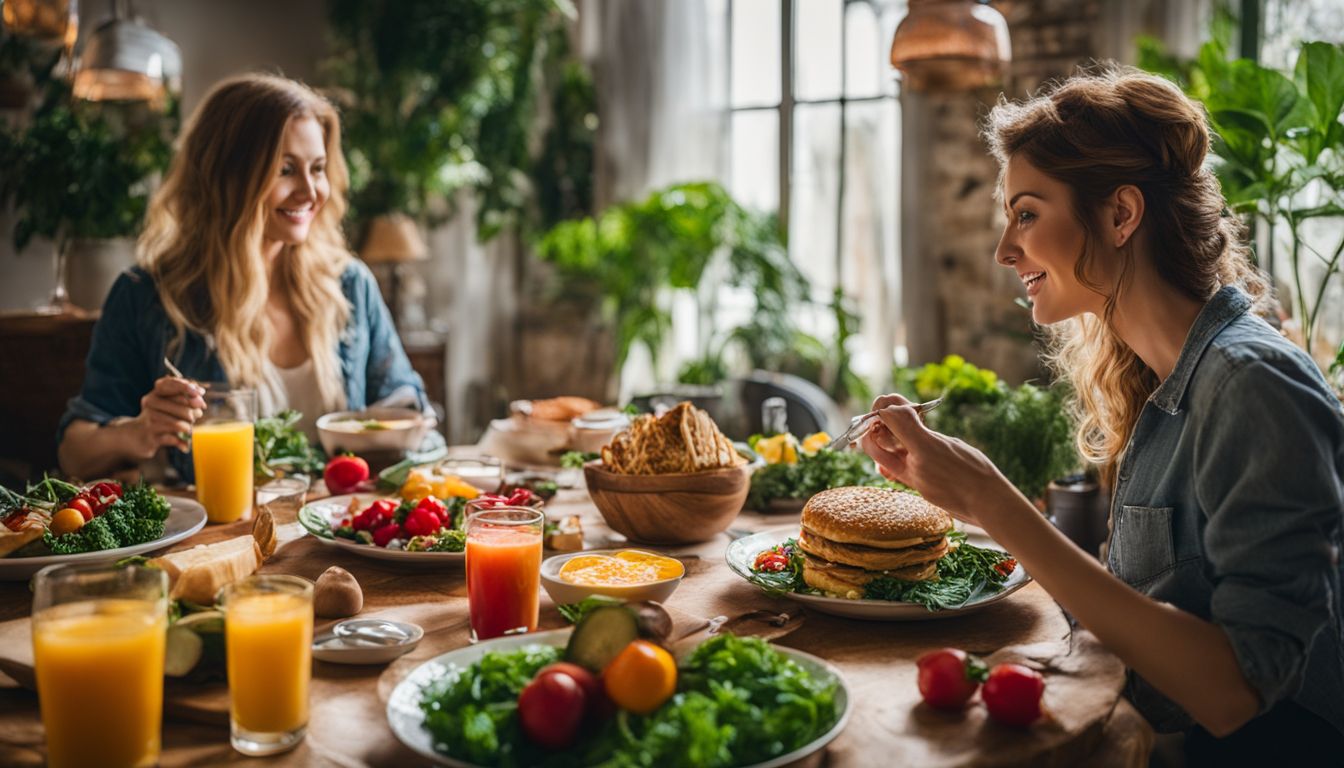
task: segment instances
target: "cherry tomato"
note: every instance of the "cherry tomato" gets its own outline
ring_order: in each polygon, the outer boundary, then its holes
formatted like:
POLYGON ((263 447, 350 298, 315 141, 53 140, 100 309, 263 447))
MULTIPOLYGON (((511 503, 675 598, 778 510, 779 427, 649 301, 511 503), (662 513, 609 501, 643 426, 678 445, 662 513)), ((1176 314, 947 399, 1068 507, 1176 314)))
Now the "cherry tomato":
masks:
POLYGON ((1000 723, 1011 726, 1024 727, 1029 725, 1041 716, 1041 699, 1044 688, 1044 681, 1041 675, 1030 668, 1017 664, 998 664, 990 671, 982 692, 982 696, 990 716, 1000 723))
POLYGON ((924 701, 932 707, 947 710, 960 710, 975 693, 986 672, 985 666, 976 658, 958 649, 943 648, 925 653, 917 659, 918 675, 918 687, 924 701))
POLYGON ((66 508, 74 509, 80 512, 85 523, 92 519, 94 515, 92 506, 88 500, 82 496, 77 496, 67 503, 66 508))
POLYGON ((120 483, 109 481, 103 481, 93 485, 89 490, 96 498, 103 501, 103 503, 110 503, 110 499, 121 498, 123 490, 120 483))
POLYGON ((582 685, 565 670, 547 669, 540 672, 520 693, 517 706, 520 724, 524 733, 528 739, 541 746, 552 749, 563 749, 573 744, 585 719, 587 698, 582 685))
POLYGON ((58 511, 52 518, 49 529, 52 534, 58 536, 77 531, 84 525, 85 521, 81 511, 67 507, 58 511))
POLYGON ((408 514, 403 524, 407 533, 412 536, 431 535, 438 532, 442 526, 441 518, 430 508, 417 507, 408 514))
POLYGON ((602 676, 606 693, 618 707, 639 714, 649 714, 656 710, 675 693, 677 677, 675 661, 668 651, 650 642, 643 640, 634 640, 609 663, 602 676))
POLYGON ((1005 577, 1010 576, 1017 566, 1017 561, 1013 558, 1007 558, 996 565, 995 568, 996 572, 1005 577))
POLYGON ((386 547, 391 540, 400 536, 403 528, 395 522, 388 522, 373 530, 372 535, 373 541, 376 546, 382 547, 386 547))
POLYGON ((331 494, 342 494, 354 492, 360 484, 369 478, 369 467, 365 460, 356 456, 346 455, 333 457, 327 464, 324 471, 324 480, 331 494))

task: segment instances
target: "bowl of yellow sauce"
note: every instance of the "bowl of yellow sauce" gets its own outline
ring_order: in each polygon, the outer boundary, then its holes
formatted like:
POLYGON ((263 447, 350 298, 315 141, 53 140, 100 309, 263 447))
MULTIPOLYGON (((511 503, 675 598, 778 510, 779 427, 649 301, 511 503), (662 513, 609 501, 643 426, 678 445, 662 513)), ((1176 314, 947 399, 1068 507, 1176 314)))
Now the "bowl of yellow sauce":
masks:
POLYGON ((556 604, 576 603, 589 596, 599 594, 632 601, 647 600, 663 602, 675 591, 685 574, 685 566, 677 559, 638 549, 611 549, 586 551, 555 556, 544 561, 541 568, 541 582, 556 604))

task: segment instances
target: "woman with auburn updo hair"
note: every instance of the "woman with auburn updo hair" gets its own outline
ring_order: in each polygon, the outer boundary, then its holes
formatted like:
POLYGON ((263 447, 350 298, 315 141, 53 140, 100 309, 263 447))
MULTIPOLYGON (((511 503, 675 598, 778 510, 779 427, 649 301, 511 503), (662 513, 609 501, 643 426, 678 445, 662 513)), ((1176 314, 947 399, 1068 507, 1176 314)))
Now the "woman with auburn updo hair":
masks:
POLYGON ((305 85, 281 77, 249 74, 221 82, 212 89, 192 116, 162 185, 150 203, 138 250, 139 265, 120 276, 110 291, 94 333, 82 392, 71 401, 60 427, 58 456, 64 471, 83 478, 109 474, 153 457, 165 445, 178 471, 190 477, 184 436, 205 407, 199 382, 221 381, 258 388, 262 416, 290 408, 303 412, 302 427, 314 437, 314 419, 328 410, 357 409, 392 396, 424 409, 423 384, 408 362, 370 270, 349 254, 341 228, 349 179, 341 150, 339 119, 332 105, 305 85), (168 376, 164 359, 170 359, 185 377, 168 376))
POLYGON ((1267 281, 1252 265, 1206 159, 1211 138, 1201 107, 1166 80, 1127 69, 1073 77, 1025 103, 1001 103, 990 113, 985 134, 1000 165, 999 193, 1008 219, 995 258, 1016 272, 1031 300, 1033 317, 1053 334, 1049 361, 1072 386, 1081 454, 1099 467, 1113 494, 1110 537, 1103 564, 1058 533, 977 449, 927 429, 906 400, 893 394, 876 399, 882 421, 862 443, 887 477, 906 483, 960 519, 984 527, 1078 621, 1128 664, 1128 697, 1160 732, 1184 732, 1184 751, 1191 765, 1284 761, 1297 754, 1313 762, 1344 760, 1344 655, 1340 556, 1344 482, 1344 424, 1340 404, 1313 361, 1258 316, 1269 307, 1267 281))

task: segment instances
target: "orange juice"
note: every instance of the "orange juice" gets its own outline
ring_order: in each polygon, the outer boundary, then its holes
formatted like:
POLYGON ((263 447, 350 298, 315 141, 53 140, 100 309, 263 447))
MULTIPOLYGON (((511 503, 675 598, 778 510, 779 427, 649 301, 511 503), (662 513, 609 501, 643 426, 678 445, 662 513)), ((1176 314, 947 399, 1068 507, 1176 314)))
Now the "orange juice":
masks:
POLYGON ((313 613, 310 589, 306 595, 281 592, 242 594, 230 597, 226 609, 226 642, 227 671, 233 722, 246 731, 269 734, 296 731, 308 723, 313 613))
POLYGON ((466 571, 471 629, 477 639, 487 639, 504 635, 508 631, 522 628, 530 632, 537 628, 539 616, 540 565, 542 557, 542 534, 537 528, 514 528, 476 525, 474 520, 469 526, 466 547, 466 571))
POLYGON ((105 599, 64 604, 42 610, 33 617, 33 640, 40 709, 47 737, 49 766, 131 766, 154 765, 159 759, 166 625, 162 603, 122 599, 105 599))
POLYGON ((250 511, 253 499, 253 450, 254 428, 252 422, 238 421, 224 421, 195 425, 191 438, 197 494, 197 498, 206 509, 209 522, 214 523, 234 522, 250 511))

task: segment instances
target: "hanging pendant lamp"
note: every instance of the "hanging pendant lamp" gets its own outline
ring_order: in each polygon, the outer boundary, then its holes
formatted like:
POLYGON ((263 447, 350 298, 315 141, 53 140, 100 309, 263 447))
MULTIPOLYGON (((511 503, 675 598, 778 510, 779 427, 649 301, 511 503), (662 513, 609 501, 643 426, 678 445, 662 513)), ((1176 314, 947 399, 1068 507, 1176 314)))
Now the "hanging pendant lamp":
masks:
POLYGON ((971 90, 1000 83, 1012 58, 1007 22, 1001 13, 983 2, 972 0, 909 0, 909 12, 896 29, 890 53, 891 65, 900 71, 904 86, 918 92, 951 92, 971 90))
POLYGON ((113 18, 97 28, 86 42, 74 82, 74 95, 89 100, 144 101, 161 102, 170 88, 176 89, 180 80, 182 65, 180 51, 171 40, 139 21, 126 17, 117 3, 113 18))

